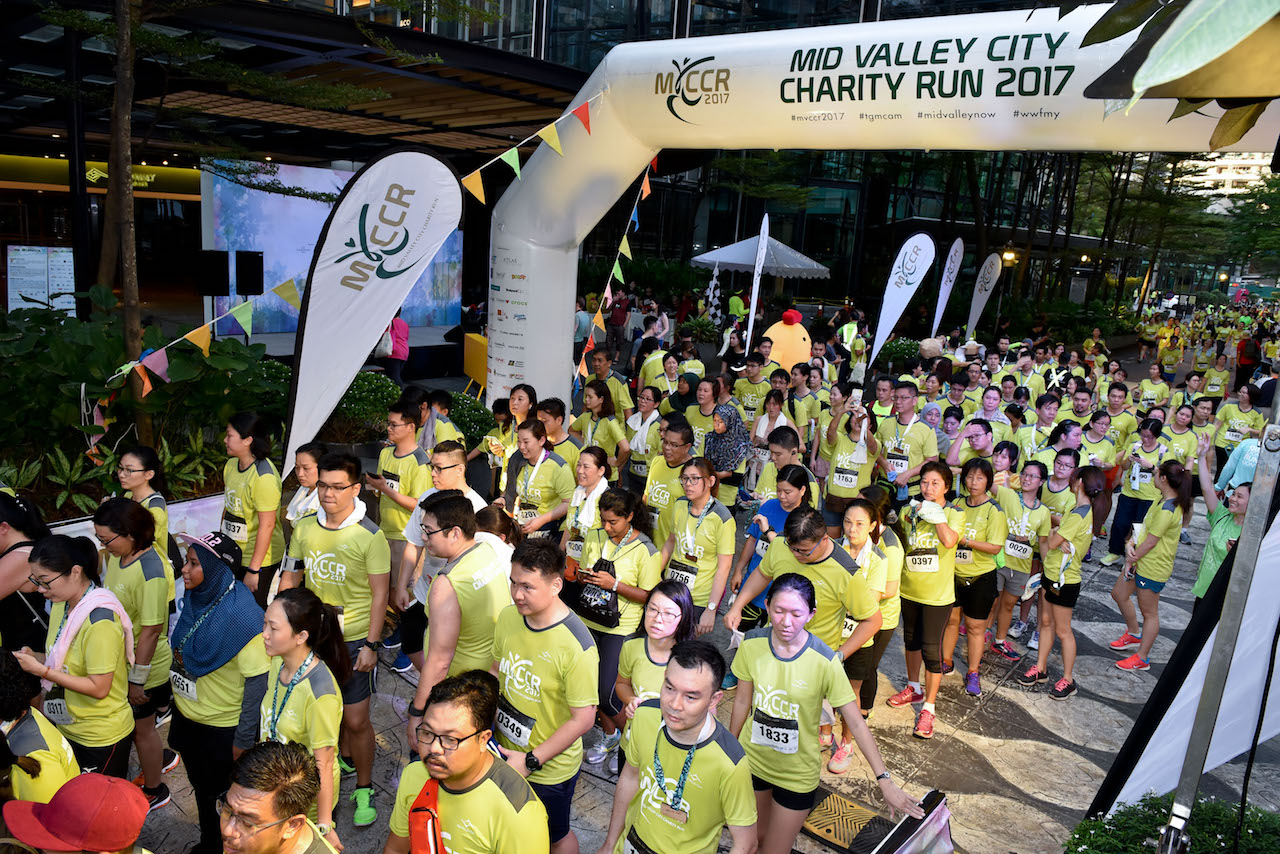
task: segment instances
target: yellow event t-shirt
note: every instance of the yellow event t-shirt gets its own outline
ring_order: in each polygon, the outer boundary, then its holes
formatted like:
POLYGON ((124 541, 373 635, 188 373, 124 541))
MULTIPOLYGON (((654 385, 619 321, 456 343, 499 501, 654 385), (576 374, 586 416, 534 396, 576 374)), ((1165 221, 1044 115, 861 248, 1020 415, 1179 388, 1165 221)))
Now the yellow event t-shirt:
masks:
POLYGON ((1044 568, 1045 582, 1056 582, 1061 579, 1063 584, 1077 584, 1081 582, 1080 568, 1084 557, 1090 546, 1093 529, 1092 509, 1087 504, 1070 509, 1064 514, 1057 532, 1073 544, 1074 550, 1070 555, 1058 549, 1049 550, 1044 568))
MULTIPOLYGON (((479 542, 456 559, 446 564, 431 580, 432 586, 445 576, 451 584, 459 605, 460 625, 454 652, 447 675, 452 676, 471 670, 488 670, 492 663, 493 636, 498 616, 511 602, 508 576, 493 547, 487 543, 479 542)), ((428 621, 423 648, 429 649, 430 625, 428 608, 427 613, 428 621)))
POLYGON ((152 546, 128 564, 122 565, 118 556, 108 555, 102 582, 120 601, 133 626, 135 650, 143 627, 163 626, 150 661, 151 670, 144 687, 150 689, 168 682, 172 655, 168 635, 169 604, 174 599, 175 583, 169 563, 152 546))
MULTIPOLYGON (((1183 512, 1174 499, 1153 502, 1143 521, 1145 532, 1142 540, 1151 535, 1157 537, 1157 544, 1137 562, 1137 573, 1152 581, 1166 583, 1172 574, 1174 558, 1179 544, 1179 537, 1182 527, 1183 512)), ((1140 540, 1135 545, 1141 545, 1140 540)))
MULTIPOLYGON (((194 700, 175 688, 173 696, 179 710, 189 720, 213 727, 235 727, 239 723, 245 683, 248 679, 268 672, 272 664, 266 653, 262 635, 258 634, 242 647, 236 656, 216 670, 194 679, 194 700)), ((175 643, 181 642, 183 638, 175 638, 175 643)))
POLYGON ((654 535, 653 540, 661 549, 673 531, 672 512, 676 499, 683 497, 683 490, 679 482, 680 473, 683 463, 671 468, 660 453, 650 463, 645 485, 643 499, 649 510, 654 535))
MULTIPOLYGON (((938 457, 937 434, 926 423, 913 416, 908 425, 902 425, 895 416, 882 421, 877 428, 875 437, 880 446, 880 454, 888 461, 890 470, 900 472, 919 467, 926 459, 938 457)), ((918 491, 919 477, 918 472, 909 483, 914 491, 918 491)))
MULTIPOLYGON (((1005 512, 997 501, 989 497, 977 507, 970 506, 967 499, 958 502, 964 518, 961 538, 1003 546, 1008 534, 1008 526, 1005 512)), ((958 546, 955 552, 955 575, 962 578, 977 577, 996 570, 995 556, 976 549, 969 549, 958 546)))
POLYGON ((1234 450, 1245 438, 1249 438, 1251 429, 1261 429, 1267 421, 1255 406, 1247 412, 1242 412, 1236 403, 1232 402, 1220 406, 1215 416, 1215 421, 1222 423, 1221 427, 1213 444, 1228 451, 1234 450))
POLYGON ((620 651, 618 673, 619 677, 629 679, 634 694, 643 700, 659 699, 665 676, 666 664, 659 664, 653 660, 649 651, 649 641, 646 636, 631 638, 625 641, 620 651))
POLYGON ((1007 487, 999 489, 998 501, 1005 512, 1008 530, 1004 550, 1006 566, 1015 572, 1030 573, 1034 556, 1039 554, 1038 544, 1041 538, 1048 537, 1052 529, 1050 508, 1044 503, 1038 501, 1034 507, 1027 507, 1021 493, 1007 487))
MULTIPOLYGON (((317 656, 310 669, 289 693, 287 681, 281 682, 280 674, 284 659, 277 657, 272 658, 267 690, 262 701, 259 740, 264 741, 275 739, 284 743, 295 741, 303 745, 313 752, 330 747, 337 748, 343 709, 341 692, 333 673, 317 656), (272 723, 276 721, 276 732, 272 732, 272 723)), ((335 756, 333 767, 335 803, 338 799, 340 768, 335 756)))
POLYGON ((753 426, 763 409, 764 399, 771 389, 770 383, 765 379, 752 383, 749 379, 743 378, 736 381, 733 388, 734 395, 741 403, 746 413, 749 426, 753 426))
POLYGON ((33 778, 16 763, 11 767, 9 777, 13 799, 47 804, 65 782, 81 774, 81 768, 67 739, 39 710, 32 708, 6 734, 9 750, 17 757, 31 757, 40 763, 39 774, 33 778))
MULTIPOLYGON (((57 724, 59 730, 75 743, 90 747, 101 747, 117 743, 134 729, 132 710, 128 702, 127 661, 125 653, 123 625, 114 612, 106 608, 97 608, 91 612, 73 639, 63 662, 62 672, 79 677, 111 673, 113 677, 107 698, 100 700, 56 686, 46 696, 44 709, 48 710, 58 695, 65 695, 65 709, 72 723, 57 724)), ((57 602, 52 605, 46 643, 46 649, 53 649, 66 613, 66 602, 57 602)))
MULTIPOLYGON (((612 562, 611 574, 622 583, 650 591, 661 579, 661 552, 646 535, 636 531, 630 540, 618 545, 609 540, 603 529, 593 528, 586 533, 580 566, 591 570, 601 558, 612 562)), ((601 633, 628 636, 633 634, 641 622, 645 605, 628 599, 619 593, 617 597, 620 620, 616 627, 609 628, 584 618, 586 625, 593 630, 601 633)), ((586 585, 583 591, 600 591, 593 585, 586 585)))
MULTIPOLYGON (((388 490, 403 495, 418 496, 432 488, 430 454, 420 448, 415 448, 409 453, 402 456, 397 455, 394 447, 386 447, 379 453, 378 470, 388 490)), ((387 494, 379 493, 379 512, 380 526, 387 540, 405 540, 404 530, 413 511, 400 506, 387 494)))
MULTIPOLYGON (((281 506, 282 484, 279 472, 270 460, 256 460, 247 469, 241 470, 236 459, 231 457, 224 467, 225 504, 223 514, 222 531, 240 546, 242 553, 242 563, 248 567, 255 552, 259 525, 258 513, 279 511, 281 506)), ((278 517, 261 566, 269 566, 279 561, 284 553, 284 533, 278 517)))
POLYGON ((363 504, 358 504, 336 529, 327 527, 323 508, 315 515, 300 519, 289 544, 289 565, 284 569, 305 572, 305 587, 316 593, 323 601, 339 610, 345 641, 366 639, 370 626, 373 594, 370 582, 370 576, 389 574, 390 570, 390 551, 385 533, 365 516, 363 504))
POLYGON ((682 496, 675 501, 671 510, 673 534, 675 538, 674 549, 664 573, 665 578, 681 581, 689 588, 695 606, 708 607, 719 555, 735 555, 736 522, 728 509, 716 499, 710 498, 700 517, 692 514, 690 500, 682 496))
POLYGON ((831 554, 825 559, 811 563, 800 563, 782 537, 778 537, 770 545, 758 567, 763 576, 772 580, 784 574, 794 572, 808 579, 814 585, 817 609, 806 628, 817 638, 833 650, 839 648, 844 637, 846 615, 859 622, 872 616, 879 606, 879 595, 870 589, 865 578, 858 570, 854 560, 844 549, 832 544, 831 554))
MULTIPOLYGON (((903 510, 902 517, 908 531, 901 586, 901 596, 905 599, 924 605, 948 605, 954 603, 955 548, 944 548, 933 524, 919 518, 917 510, 909 506, 903 510)), ((964 513, 953 505, 945 505, 944 510, 948 527, 957 532, 963 529, 964 513)))

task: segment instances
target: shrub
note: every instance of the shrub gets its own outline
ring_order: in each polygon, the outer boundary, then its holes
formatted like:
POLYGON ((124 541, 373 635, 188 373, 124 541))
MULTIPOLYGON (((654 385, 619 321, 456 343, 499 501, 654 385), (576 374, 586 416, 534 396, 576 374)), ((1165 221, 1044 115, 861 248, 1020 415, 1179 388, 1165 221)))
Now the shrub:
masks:
POLYGON ((484 435, 498 425, 492 413, 480 401, 465 394, 454 394, 453 405, 450 414, 450 419, 458 429, 464 433, 467 449, 473 448, 480 442, 484 435))
MULTIPOLYGON (((1147 841, 1157 839, 1168 818, 1172 802, 1172 795, 1157 796, 1152 793, 1135 804, 1123 806, 1112 815, 1101 819, 1086 819, 1076 826, 1066 844, 1064 854, 1131 854, 1145 850, 1147 841)), ((1194 807, 1188 829, 1194 851, 1231 851, 1239 812, 1239 803, 1201 798, 1194 807)), ((1269 854, 1276 850, 1276 840, 1280 838, 1280 816, 1251 806, 1246 810, 1238 854, 1269 854)))
POLYGON ((389 378, 379 373, 362 371, 356 375, 333 413, 317 435, 319 441, 347 444, 358 444, 368 441, 381 430, 389 408, 399 396, 401 391, 389 378))
POLYGON ((721 339, 721 332, 709 317, 695 317, 687 320, 681 327, 681 332, 688 332, 694 341, 706 343, 711 342, 719 343, 721 339))
POLYGON ((905 359, 919 355, 920 349, 920 341, 909 338, 897 338, 884 345, 877 357, 877 364, 886 364, 890 363, 896 367, 902 366, 905 359))

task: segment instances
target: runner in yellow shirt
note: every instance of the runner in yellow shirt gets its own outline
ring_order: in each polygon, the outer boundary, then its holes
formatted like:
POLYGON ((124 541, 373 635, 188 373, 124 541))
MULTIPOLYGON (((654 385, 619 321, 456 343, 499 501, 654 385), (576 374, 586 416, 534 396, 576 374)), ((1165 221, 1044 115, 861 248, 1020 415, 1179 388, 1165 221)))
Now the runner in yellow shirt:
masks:
POLYGON ((710 463, 700 457, 696 457, 683 465, 680 478, 684 496, 675 500, 671 510, 671 533, 662 548, 661 559, 664 577, 681 581, 689 587, 697 613, 698 634, 705 634, 713 630, 716 611, 728 580, 735 551, 735 522, 729 510, 714 497, 715 477, 710 463))
POLYGON ((386 425, 387 439, 391 446, 381 449, 376 471, 365 474, 365 484, 379 495, 379 526, 388 544, 392 568, 390 583, 393 589, 397 586, 399 572, 407 545, 404 530, 417 504, 418 496, 431 488, 431 453, 419 447, 415 434, 419 412, 413 404, 404 400, 393 403, 389 410, 386 425))
POLYGON ((671 424, 673 418, 679 418, 679 422, 661 432, 661 456, 653 459, 650 465, 642 496, 649 513, 655 544, 666 542, 672 531, 672 516, 675 500, 683 494, 683 488, 679 481, 681 469, 692 457, 693 431, 683 417, 674 414, 664 417, 664 423, 671 424))
POLYGON ((1228 357, 1224 354, 1217 356, 1213 367, 1205 371, 1204 388, 1204 396, 1215 401, 1215 410, 1228 395, 1231 379, 1230 372, 1228 368, 1228 357))
POLYGON ((547 437, 545 428, 540 421, 531 418, 518 426, 518 449, 523 462, 513 477, 509 477, 508 493, 494 502, 507 507, 527 537, 546 538, 558 531, 560 521, 567 514, 575 483, 574 473, 564 460, 546 447, 547 437))
POLYGON ((900 496, 904 487, 913 495, 918 494, 920 477, 925 463, 938 459, 937 436, 934 430, 917 418, 914 407, 919 390, 911 383, 900 382, 895 385, 893 393, 895 415, 880 422, 875 437, 880 447, 878 463, 888 481, 896 486, 900 496))
POLYGON ((764 357, 757 353, 752 353, 746 357, 746 377, 736 381, 734 385, 734 394, 741 403, 746 413, 749 425, 754 426, 756 420, 763 411, 764 397, 770 389, 769 382, 762 376, 764 357))
POLYGON ((615 690, 623 708, 623 716, 630 722, 642 702, 659 698, 662 689, 664 673, 674 646, 695 637, 694 609, 687 588, 681 583, 670 579, 658 582, 650 592, 644 607, 642 624, 636 635, 622 644, 615 690))
POLYGON ((699 379, 696 385, 696 404, 688 406, 683 413, 693 431, 694 436, 692 453, 696 456, 702 456, 706 435, 714 429, 713 424, 714 413, 716 405, 716 384, 712 379, 699 379))
POLYGON ((1259 437, 1267 420, 1254 405, 1260 394, 1256 386, 1249 384, 1239 387, 1236 402, 1223 404, 1216 412, 1214 442, 1218 472, 1222 469, 1233 450, 1246 438, 1259 437))
POLYGON ((154 449, 147 446, 135 446, 122 454, 116 468, 117 480, 125 491, 124 496, 138 502, 148 509, 155 519, 155 541, 161 554, 167 558, 169 543, 168 512, 167 503, 163 493, 167 487, 163 465, 154 449))
POLYGON ((616 482, 631 453, 623 421, 616 417, 612 399, 606 384, 598 379, 588 383, 583 392, 584 412, 571 424, 570 433, 582 441, 583 447, 600 447, 606 452, 612 472, 610 480, 616 482))
POLYGON ((267 458, 270 451, 268 427, 262 418, 251 412, 241 412, 229 419, 223 441, 229 457, 223 471, 225 498, 221 530, 237 543, 244 556, 244 565, 236 569, 236 574, 254 593, 260 605, 265 605, 272 581, 284 553, 283 528, 278 519, 282 494, 281 478, 274 464, 267 458))

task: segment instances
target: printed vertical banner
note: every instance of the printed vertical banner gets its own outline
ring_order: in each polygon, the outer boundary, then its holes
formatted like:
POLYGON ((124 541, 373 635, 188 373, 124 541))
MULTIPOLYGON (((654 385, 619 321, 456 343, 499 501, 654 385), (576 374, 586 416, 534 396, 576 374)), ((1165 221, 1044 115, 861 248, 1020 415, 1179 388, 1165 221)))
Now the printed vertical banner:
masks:
POLYGON ((293 465, 296 448, 312 440, 336 406, 424 270, 459 223, 463 204, 458 179, 448 166, 422 151, 397 149, 372 160, 349 180, 323 227, 312 261, 302 302, 294 356, 295 368, 290 392, 282 476, 287 476, 293 465))
POLYGON ((973 293, 973 299, 966 328, 966 337, 971 338, 974 334, 977 323, 999 280, 1001 269, 1001 257, 999 253, 991 253, 985 260, 979 270, 973 293))
POLYGON ((767 213, 763 215, 761 228, 758 240, 751 295, 748 305, 749 315, 745 342, 748 352, 752 352, 755 346, 752 337, 756 313, 755 308, 757 304, 761 277, 769 241, 769 219, 767 213))
POLYGON ((936 251, 933 239, 923 231, 910 236, 901 247, 891 268, 876 329, 875 341, 867 364, 874 364, 876 357, 931 267, 936 251))
POLYGON ((930 337, 936 337, 941 320, 950 296, 962 262, 964 253, 963 239, 957 237, 949 250, 940 280, 939 295, 930 337))

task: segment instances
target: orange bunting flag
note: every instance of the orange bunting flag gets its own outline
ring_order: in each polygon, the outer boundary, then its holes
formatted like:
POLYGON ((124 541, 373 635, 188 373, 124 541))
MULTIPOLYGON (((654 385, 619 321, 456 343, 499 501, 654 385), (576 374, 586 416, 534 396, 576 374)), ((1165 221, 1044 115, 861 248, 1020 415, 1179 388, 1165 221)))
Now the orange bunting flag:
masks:
POLYGON ((521 174, 519 156, 517 149, 513 147, 502 153, 499 157, 502 161, 508 164, 513 170, 517 179, 521 179, 521 174))
POLYGON ((640 193, 641 200, 646 199, 651 193, 650 183, 647 170, 643 177, 640 193))
POLYGON ((572 114, 578 118, 582 123, 589 135, 590 133, 589 102, 585 102, 572 110, 572 114))
POLYGON ((246 300, 230 310, 230 314, 240 325, 246 337, 251 336, 252 330, 253 302, 250 300, 246 300))
POLYGON ((211 332, 211 325, 208 324, 197 328, 186 334, 183 338, 198 347, 207 358, 210 354, 211 332))
POLYGON ((152 385, 146 370, 141 364, 136 364, 134 369, 140 376, 142 384, 142 392, 141 396, 144 398, 152 392, 152 385))
POLYGON ((621 283, 626 283, 619 263, 615 257, 615 262, 613 266, 612 275, 621 283))
POLYGON ((632 259, 632 254, 628 239, 625 234, 622 238, 619 248, 620 253, 629 259, 632 259))
POLYGON ((461 178, 461 183, 482 205, 486 202, 480 170, 477 170, 461 178))
POLYGON ((593 319, 593 324, 601 330, 605 329, 602 313, 600 309, 598 309, 593 319))
POLYGON ((559 155, 563 156, 563 153, 557 129, 554 123, 545 126, 536 133, 541 138, 559 155))
POLYGON ((290 279, 272 289, 272 292, 282 299, 296 310, 301 311, 301 300, 294 279, 290 279))

